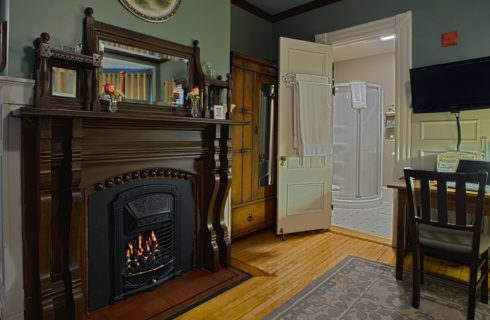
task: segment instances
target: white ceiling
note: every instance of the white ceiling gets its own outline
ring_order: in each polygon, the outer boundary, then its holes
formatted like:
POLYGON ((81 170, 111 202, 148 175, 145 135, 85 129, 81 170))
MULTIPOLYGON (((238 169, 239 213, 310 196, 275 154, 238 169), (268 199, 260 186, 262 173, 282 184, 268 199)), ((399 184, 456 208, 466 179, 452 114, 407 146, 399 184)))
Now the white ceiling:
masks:
POLYGON ((334 47, 333 53, 335 62, 354 59, 381 54, 392 52, 395 52, 395 40, 381 41, 379 37, 371 39, 362 41, 351 44, 339 46, 334 47))
POLYGON ((313 0, 245 0, 249 3, 255 6, 272 15, 274 15, 295 7, 299 6, 312 1, 313 0))

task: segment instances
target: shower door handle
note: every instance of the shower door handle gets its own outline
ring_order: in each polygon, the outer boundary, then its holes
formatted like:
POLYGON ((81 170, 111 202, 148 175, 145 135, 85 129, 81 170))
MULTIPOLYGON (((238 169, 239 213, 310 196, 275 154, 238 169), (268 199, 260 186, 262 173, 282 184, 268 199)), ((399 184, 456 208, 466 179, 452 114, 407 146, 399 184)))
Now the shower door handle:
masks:
POLYGON ((287 156, 281 156, 280 159, 280 164, 281 166, 285 166, 285 161, 287 160, 287 156))

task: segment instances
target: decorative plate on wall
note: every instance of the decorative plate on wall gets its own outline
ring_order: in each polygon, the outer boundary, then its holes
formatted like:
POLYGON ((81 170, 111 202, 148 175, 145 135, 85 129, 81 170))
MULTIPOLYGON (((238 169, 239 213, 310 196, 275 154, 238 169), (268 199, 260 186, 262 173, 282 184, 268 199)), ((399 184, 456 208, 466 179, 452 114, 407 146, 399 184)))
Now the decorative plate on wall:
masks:
POLYGON ((174 16, 180 6, 182 0, 120 0, 121 3, 132 13, 142 19, 152 22, 161 22, 169 20, 170 18, 174 16))

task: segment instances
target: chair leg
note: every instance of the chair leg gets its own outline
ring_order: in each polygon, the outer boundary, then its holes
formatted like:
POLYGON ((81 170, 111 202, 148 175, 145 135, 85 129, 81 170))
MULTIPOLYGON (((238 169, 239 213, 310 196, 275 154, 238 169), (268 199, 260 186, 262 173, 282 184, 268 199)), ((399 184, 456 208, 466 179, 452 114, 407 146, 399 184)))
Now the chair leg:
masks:
POLYGON ((473 320, 475 316, 476 293, 477 276, 478 268, 477 263, 473 263, 471 267, 470 268, 470 278, 469 289, 468 308, 467 319, 469 320, 473 320))
POLYGON ((420 283, 423 284, 424 284, 424 254, 422 249, 420 249, 420 262, 419 260, 420 268, 420 283))
POLYGON ((413 245, 412 255, 413 273, 413 281, 412 286, 413 284, 412 293, 412 307, 418 309, 420 304, 420 280, 419 259, 419 250, 418 246, 415 242, 413 245))
POLYGON ((488 250, 482 254, 482 256, 485 262, 484 263, 481 269, 481 276, 485 276, 485 279, 482 281, 481 286, 481 294, 480 301, 483 303, 488 304, 488 255, 489 257, 488 250))

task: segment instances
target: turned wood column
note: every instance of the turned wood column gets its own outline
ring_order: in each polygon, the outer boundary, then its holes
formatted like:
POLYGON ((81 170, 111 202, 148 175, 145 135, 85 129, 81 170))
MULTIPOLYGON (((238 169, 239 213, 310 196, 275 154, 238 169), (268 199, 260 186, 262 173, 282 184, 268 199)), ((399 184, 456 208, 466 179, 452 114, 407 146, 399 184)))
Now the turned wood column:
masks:
POLYGON ((229 267, 231 264, 231 246, 229 229, 225 221, 225 210, 226 202, 230 193, 231 185, 232 144, 231 139, 231 127, 227 125, 219 125, 217 130, 220 130, 220 137, 219 141, 220 145, 220 150, 219 154, 220 160, 220 166, 219 170, 220 178, 220 186, 217 207, 217 211, 215 217, 215 228, 218 234, 218 244, 220 252, 220 263, 222 267, 229 267))

